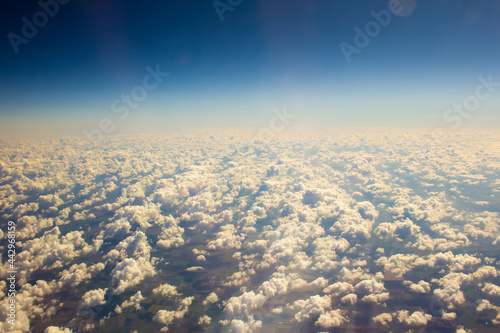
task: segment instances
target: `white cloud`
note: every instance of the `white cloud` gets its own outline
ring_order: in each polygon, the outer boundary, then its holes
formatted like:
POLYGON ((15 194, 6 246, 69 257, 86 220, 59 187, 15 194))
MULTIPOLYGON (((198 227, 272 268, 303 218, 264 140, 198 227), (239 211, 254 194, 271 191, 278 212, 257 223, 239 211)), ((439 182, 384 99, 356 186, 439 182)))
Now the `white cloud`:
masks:
POLYGON ((410 315, 408 310, 399 310, 394 314, 397 318, 400 323, 404 323, 410 326, 416 327, 426 325, 428 321, 432 319, 432 315, 426 314, 424 312, 420 311, 416 311, 414 312, 410 315))
POLYGON ((122 303, 120 307, 123 309, 131 308, 136 311, 138 311, 141 309, 140 302, 145 299, 144 298, 142 295, 141 291, 139 291, 134 295, 132 296, 127 300, 122 303))
POLYGON ((494 284, 490 283, 485 283, 485 285, 482 290, 485 293, 491 296, 500 296, 500 287, 494 284))
POLYGON ((342 310, 338 309, 337 310, 333 310, 323 313, 320 315, 315 323, 315 325, 326 328, 334 327, 338 327, 347 322, 348 322, 348 319, 344 316, 342 314, 342 310))
POLYGON ((73 331, 71 329, 62 327, 50 326, 44 330, 44 333, 72 333, 73 331))
POLYGON ((212 320, 209 316, 205 315, 204 315, 198 319, 198 325, 205 327, 210 325, 210 324, 212 320))
POLYGON ((206 298, 203 302, 204 305, 211 304, 212 304, 218 301, 219 299, 216 293, 215 292, 211 292, 206 298))
POLYGON ((393 318, 391 314, 389 313, 382 313, 374 317, 372 317, 372 321, 376 324, 382 325, 383 326, 387 326, 392 322, 393 318))
POLYGON ((430 285, 429 283, 422 280, 421 280, 417 283, 412 283, 409 287, 409 288, 412 292, 421 293, 429 293, 431 290, 430 285))
POLYGON ((168 332, 168 326, 176 320, 183 318, 186 314, 194 298, 195 297, 187 297, 182 300, 178 306, 176 310, 159 310, 153 318, 154 322, 164 325, 160 332, 168 332))
POLYGON ((152 290, 153 294, 157 295, 161 295, 161 296, 166 298, 179 296, 180 295, 177 290, 176 287, 167 283, 161 285, 157 287, 152 290))
POLYGON ((153 266, 149 262, 144 259, 140 259, 136 260, 132 258, 127 258, 122 261, 118 263, 111 273, 111 279, 112 293, 116 295, 123 293, 125 290, 138 284, 146 278, 149 277, 154 276, 156 273, 153 266))
POLYGON ((298 300, 294 302, 292 308, 295 309, 299 309, 299 311, 295 314, 294 319, 298 322, 311 319, 316 316, 323 314, 330 309, 331 305, 331 298, 328 296, 323 296, 315 295, 306 300, 298 300))

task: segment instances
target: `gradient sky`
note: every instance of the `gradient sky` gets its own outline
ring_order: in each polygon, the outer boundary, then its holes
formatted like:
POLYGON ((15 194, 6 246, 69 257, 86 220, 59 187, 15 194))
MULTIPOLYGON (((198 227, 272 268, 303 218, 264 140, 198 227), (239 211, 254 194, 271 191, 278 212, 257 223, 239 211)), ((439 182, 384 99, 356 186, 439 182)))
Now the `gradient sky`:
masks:
MULTIPOLYGON (((26 44, 21 44, 16 55, 7 36, 11 32, 21 35, 23 15, 33 22, 33 15, 41 9, 37 1, 6 0, 2 4, 0 27, 3 36, 0 51, 0 128, 1 132, 75 132, 96 127, 101 118, 109 118, 116 124, 116 132, 159 130, 170 130, 183 127, 265 127, 273 116, 272 109, 285 107, 296 116, 295 125, 338 126, 410 126, 451 128, 452 123, 443 121, 443 113, 455 103, 460 103, 475 90, 480 75, 500 82, 500 1, 466 0, 418 1, 415 10, 408 16, 392 15, 392 19, 348 65, 339 45, 343 42, 354 45, 355 27, 363 29, 373 18, 369 12, 387 9, 388 1, 268 0, 244 0, 220 19, 211 0, 141 1, 73 0, 59 8, 59 12, 26 44), (112 102, 141 83, 146 73, 146 66, 157 67, 171 74, 123 120, 110 110, 112 102)), ((499 127, 500 87, 468 118, 463 120, 463 126, 499 127)))

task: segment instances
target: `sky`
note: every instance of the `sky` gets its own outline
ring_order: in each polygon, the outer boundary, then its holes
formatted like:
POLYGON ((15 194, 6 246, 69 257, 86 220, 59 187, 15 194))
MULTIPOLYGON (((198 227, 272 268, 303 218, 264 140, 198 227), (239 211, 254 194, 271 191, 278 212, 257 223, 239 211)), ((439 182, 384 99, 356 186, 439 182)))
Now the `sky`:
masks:
POLYGON ((194 127, 266 127, 273 116, 273 110, 285 108, 294 115, 294 126, 348 127, 355 126, 421 127, 430 128, 498 127, 500 100, 500 50, 500 1, 449 0, 435 1, 400 0, 398 5, 386 1, 225 0, 217 1, 153 1, 59 0, 56 13, 53 0, 15 2, 8 0, 2 3, 0 30, 3 35, 0 50, 0 130, 4 133, 68 133, 77 134, 97 128, 104 118, 109 133, 163 131, 194 127), (452 106, 471 101, 471 112, 457 111, 452 106), (39 23, 35 36, 22 35, 31 32, 25 27, 35 21, 39 23), (488 95, 475 105, 474 98, 477 89, 488 95), (134 91, 137 99, 127 105, 123 98, 134 91), (389 23, 377 24, 373 13, 379 13, 389 23), (150 71, 164 73, 155 82, 150 71), (477 88, 484 80, 494 82, 488 87, 477 88), (44 7, 54 15, 40 14, 44 7), (351 51, 346 58, 341 46, 351 51))

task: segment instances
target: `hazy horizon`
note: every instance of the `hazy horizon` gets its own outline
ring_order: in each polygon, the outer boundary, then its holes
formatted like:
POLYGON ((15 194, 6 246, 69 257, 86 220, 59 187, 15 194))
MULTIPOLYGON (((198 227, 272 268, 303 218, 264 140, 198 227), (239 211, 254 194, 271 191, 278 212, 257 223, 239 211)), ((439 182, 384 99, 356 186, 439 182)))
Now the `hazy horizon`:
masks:
POLYGON ((272 116, 272 110, 286 107, 297 115, 293 122, 298 126, 369 126, 445 128, 457 125, 465 127, 498 127, 500 123, 500 71, 497 65, 500 54, 500 24, 497 19, 500 3, 492 1, 445 1, 438 3, 409 0, 401 1, 398 11, 390 4, 400 0, 346 2, 307 1, 289 0, 285 5, 275 1, 241 1, 230 10, 218 12, 211 1, 194 6, 189 2, 174 4, 165 3, 143 4, 89 1, 60 4, 57 14, 40 27, 34 37, 19 41, 11 36, 23 37, 24 17, 31 21, 34 14, 42 10, 36 2, 13 7, 1 24, 7 37, 0 53, 0 130, 14 132, 80 132, 96 127, 101 119, 107 118, 114 122, 119 133, 144 132, 152 128, 263 127, 272 116), (479 103, 471 105, 472 111, 453 109, 475 93, 481 79, 493 82, 481 90, 479 103))

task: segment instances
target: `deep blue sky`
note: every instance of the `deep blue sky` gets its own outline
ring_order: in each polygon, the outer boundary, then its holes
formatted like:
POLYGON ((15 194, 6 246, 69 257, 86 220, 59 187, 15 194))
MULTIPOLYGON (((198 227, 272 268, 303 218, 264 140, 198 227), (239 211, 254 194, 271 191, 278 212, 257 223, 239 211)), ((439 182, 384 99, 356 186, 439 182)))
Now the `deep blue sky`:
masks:
MULTIPOLYGON (((364 30, 365 24, 374 19, 369 12, 387 9, 388 1, 268 0, 244 0, 230 12, 226 12, 222 23, 210 0, 142 1, 73 0, 59 8, 59 12, 26 44, 19 45, 19 53, 15 53, 6 35, 11 32, 21 35, 23 15, 30 20, 40 8, 36 1, 5 0, 2 4, 0 29, 3 34, 0 51, 0 130, 69 132, 94 127, 105 116, 116 122, 117 132, 158 128, 169 129, 194 126, 265 126, 273 115, 272 109, 286 107, 296 115, 296 124, 330 126, 395 126, 452 127, 442 119, 445 110, 473 93, 480 75, 500 81, 500 2, 471 0, 418 1, 413 14, 403 17, 393 15, 390 23, 348 64, 339 46, 342 41, 353 45, 355 25, 364 30), (144 67, 157 65, 170 74, 125 120, 119 120, 109 107, 113 101, 139 84, 147 73, 144 67)), ((464 126, 499 126, 500 86, 489 99, 483 101, 473 115, 463 121, 464 126)))

